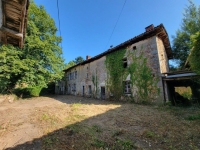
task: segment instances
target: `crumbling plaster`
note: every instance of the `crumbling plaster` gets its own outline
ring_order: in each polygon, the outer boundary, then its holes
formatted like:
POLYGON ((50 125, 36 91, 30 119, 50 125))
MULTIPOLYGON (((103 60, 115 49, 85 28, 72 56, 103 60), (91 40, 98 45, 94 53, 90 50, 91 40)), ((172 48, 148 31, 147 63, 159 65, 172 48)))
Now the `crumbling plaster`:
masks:
MULTIPOLYGON (((83 65, 78 65, 77 67, 73 68, 66 73, 65 76, 66 76, 71 72, 77 71, 77 79, 70 80, 66 81, 66 89, 66 93, 70 94, 83 96, 83 85, 84 87, 84 96, 90 96, 98 98, 101 98, 101 87, 106 87, 107 73, 105 64, 106 56, 104 56, 100 58, 89 63, 87 63, 83 65), (72 86, 73 85, 76 84, 76 91, 72 91, 70 88, 70 91, 67 91, 68 85, 72 86), (91 85, 92 90, 93 94, 89 94, 89 85, 91 85), (94 77, 97 78, 97 86, 94 84, 93 79, 94 77), (95 92, 97 89, 97 93, 95 92)), ((147 60, 148 62, 148 66, 152 68, 152 74, 153 74, 159 78, 158 86, 160 89, 160 95, 157 99, 163 99, 163 91, 162 74, 160 73, 168 71, 169 67, 168 66, 168 60, 162 40, 156 36, 152 37, 133 44, 126 47, 126 53, 124 57, 127 57, 128 65, 132 63, 132 62, 131 58, 127 55, 132 51, 134 51, 132 47, 136 46, 136 55, 137 53, 138 55, 141 50, 144 52, 144 56, 148 58, 147 60)), ((108 90, 106 88, 106 98, 109 98, 110 94, 108 90)), ((128 75, 126 79, 130 79, 130 75, 128 75)))

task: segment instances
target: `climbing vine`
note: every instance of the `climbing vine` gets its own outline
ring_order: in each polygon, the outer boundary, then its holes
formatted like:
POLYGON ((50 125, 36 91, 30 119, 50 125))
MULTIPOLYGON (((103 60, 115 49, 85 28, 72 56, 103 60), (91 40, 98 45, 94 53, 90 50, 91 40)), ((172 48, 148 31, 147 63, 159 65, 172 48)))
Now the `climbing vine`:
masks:
POLYGON ((134 93, 133 97, 136 102, 150 102, 156 98, 156 96, 158 96, 160 92, 160 90, 157 86, 158 81, 158 77, 154 74, 152 73, 152 69, 146 64, 148 64, 148 60, 145 56, 144 58, 144 53, 142 49, 138 52, 136 50, 131 53, 129 51, 128 57, 130 58, 131 62, 131 63, 128 68, 128 71, 130 75, 131 84, 132 88, 132 93, 134 93))
POLYGON ((107 89, 111 90, 110 91, 110 93, 114 94, 114 96, 116 99, 120 99, 120 98, 123 94, 123 84, 122 86, 124 74, 126 71, 126 70, 123 66, 123 61, 122 61, 124 56, 126 52, 126 49, 122 49, 114 52, 107 55, 106 54, 106 59, 105 63, 108 75, 107 76, 107 80, 108 78, 106 85, 107 83, 107 89))
POLYGON ((98 91, 98 81, 97 70, 96 68, 95 75, 92 75, 92 80, 93 84, 95 87, 94 91, 93 92, 93 97, 97 97, 98 91))
POLYGON ((115 99, 119 100, 123 95, 124 97, 124 87, 123 82, 130 73, 131 92, 131 96, 136 102, 151 101, 159 94, 159 88, 157 87, 158 79, 155 74, 152 74, 152 70, 147 64, 148 59, 144 56, 143 50, 138 51, 136 50, 132 51, 132 52, 128 51, 127 54, 126 54, 126 50, 127 49, 123 49, 114 52, 107 55, 105 63, 108 75, 107 76, 107 87, 113 95, 115 99), (123 66, 123 59, 125 56, 125 54, 127 55, 127 61, 131 62, 127 67, 127 68, 123 66))

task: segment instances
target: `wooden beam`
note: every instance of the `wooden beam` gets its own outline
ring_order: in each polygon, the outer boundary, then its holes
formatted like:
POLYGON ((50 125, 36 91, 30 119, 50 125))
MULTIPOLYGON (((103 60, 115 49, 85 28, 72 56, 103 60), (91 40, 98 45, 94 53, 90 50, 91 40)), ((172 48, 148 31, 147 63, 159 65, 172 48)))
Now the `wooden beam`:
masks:
POLYGON ((20 31, 22 34, 24 31, 24 26, 26 14, 26 10, 27 0, 24 0, 23 6, 24 4, 22 11, 21 18, 20 31))
POLYGON ((13 1, 7 0, 2 0, 2 2, 3 2, 10 5, 14 6, 20 9, 21 10, 22 9, 22 5, 19 4, 13 1))
POLYGON ((10 34, 15 36, 16 37, 20 38, 21 39, 22 38, 23 40, 23 34, 22 33, 18 33, 18 32, 12 30, 2 26, 0 29, 1 31, 6 32, 10 34))

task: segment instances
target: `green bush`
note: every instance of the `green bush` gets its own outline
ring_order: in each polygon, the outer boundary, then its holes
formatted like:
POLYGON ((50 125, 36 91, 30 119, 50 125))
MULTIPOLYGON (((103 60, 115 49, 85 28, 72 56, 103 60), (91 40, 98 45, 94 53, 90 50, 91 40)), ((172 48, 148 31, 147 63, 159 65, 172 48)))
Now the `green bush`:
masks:
POLYGON ((38 86, 34 87, 31 87, 26 89, 30 96, 39 96, 42 89, 42 87, 38 86))
POLYGON ((24 88, 17 88, 14 90, 14 94, 15 94, 19 97, 23 98, 28 97, 32 97, 39 96, 41 91, 42 87, 38 86, 34 87, 30 87, 24 88))

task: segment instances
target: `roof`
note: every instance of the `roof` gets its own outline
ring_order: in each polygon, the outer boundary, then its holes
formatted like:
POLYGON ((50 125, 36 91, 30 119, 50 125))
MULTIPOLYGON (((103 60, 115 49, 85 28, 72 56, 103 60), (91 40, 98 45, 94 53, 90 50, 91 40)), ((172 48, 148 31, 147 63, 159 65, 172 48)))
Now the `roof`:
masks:
POLYGON ((0 29, 1 37, 0 41, 1 41, 5 44, 9 44, 20 47, 21 48, 23 47, 25 35, 26 34, 27 18, 27 13, 29 5, 29 0, 0 0, 2 3, 2 26, 0 29))
POLYGON ((128 40, 118 45, 117 46, 107 50, 107 51, 104 52, 91 58, 80 63, 69 68, 64 70, 65 71, 67 71, 77 66, 86 64, 98 59, 110 53, 114 52, 130 45, 146 39, 156 35, 157 36, 161 38, 164 44, 165 49, 167 54, 168 59, 171 59, 172 57, 172 52, 170 44, 168 35, 164 26, 162 25, 164 24, 161 24, 156 27, 155 27, 150 30, 143 33, 128 40))

